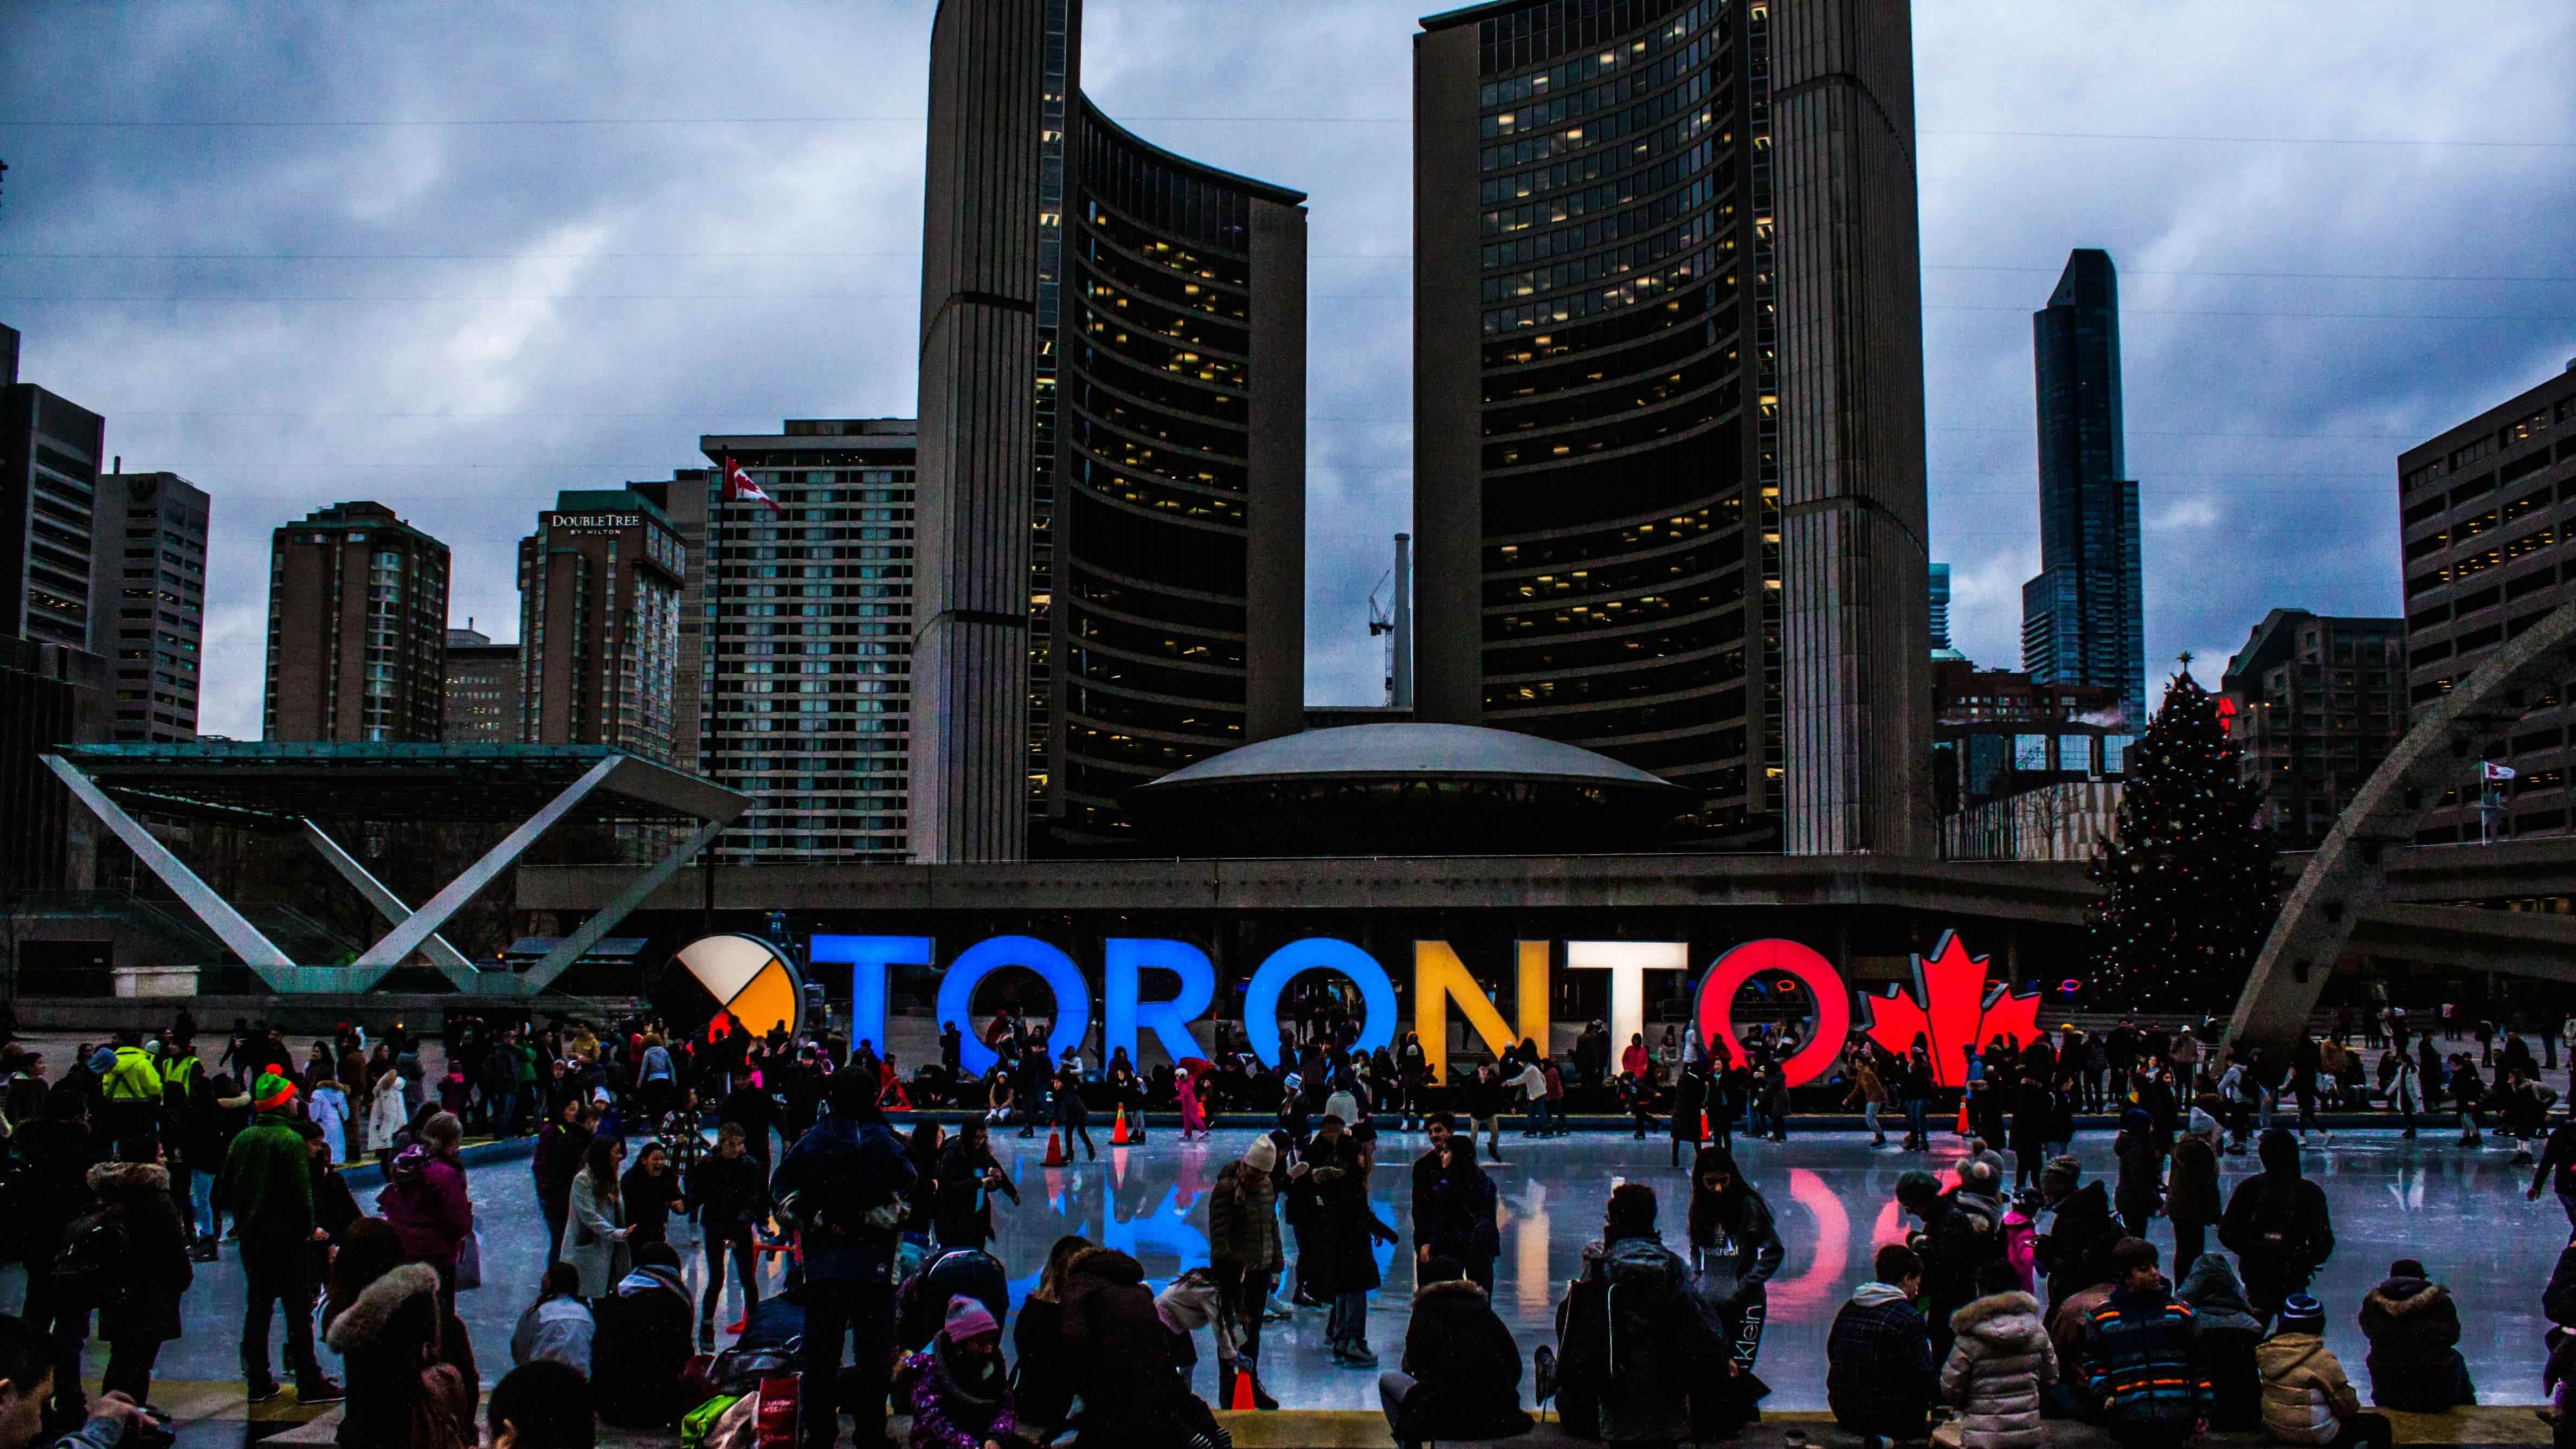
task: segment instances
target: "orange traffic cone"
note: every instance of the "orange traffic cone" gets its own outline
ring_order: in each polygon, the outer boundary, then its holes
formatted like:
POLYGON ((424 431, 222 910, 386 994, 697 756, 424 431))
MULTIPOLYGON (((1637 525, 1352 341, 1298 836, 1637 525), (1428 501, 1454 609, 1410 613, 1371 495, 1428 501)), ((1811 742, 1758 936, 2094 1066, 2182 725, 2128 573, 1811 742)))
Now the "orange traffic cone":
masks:
POLYGON ((1044 1158, 1041 1167, 1063 1167, 1069 1165, 1063 1153, 1061 1139, 1058 1132, 1051 1130, 1049 1136, 1044 1158))
POLYGON ((1129 1129, 1122 1104, 1118 1107, 1111 1140, 1114 1146, 1123 1146, 1129 1142, 1129 1129))
POLYGON ((1698 1140, 1704 1142, 1709 1140, 1712 1135, 1707 1114, 1704 1109, 1700 1115, 1698 1140))
POLYGON ((1956 1127, 1956 1134, 1964 1138, 1971 1136, 1971 1126, 1968 1105, 1965 1097, 1963 1096, 1956 1127))
POLYGON ((1231 1402, 1228 1406, 1230 1410, 1248 1412, 1256 1410, 1257 1406, 1254 1398, 1254 1374, 1244 1361, 1238 1360, 1231 1402))

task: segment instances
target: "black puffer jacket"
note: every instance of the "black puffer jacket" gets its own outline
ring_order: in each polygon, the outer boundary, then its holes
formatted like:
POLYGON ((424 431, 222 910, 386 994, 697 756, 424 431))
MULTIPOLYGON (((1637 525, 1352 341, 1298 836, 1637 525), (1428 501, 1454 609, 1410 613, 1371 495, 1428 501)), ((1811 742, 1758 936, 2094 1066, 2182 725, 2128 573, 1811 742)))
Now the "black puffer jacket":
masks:
POLYGON ((2390 1277, 2365 1294, 2358 1321, 2370 1345, 2366 1361, 2372 1382, 2372 1402, 2379 1407, 2430 1413, 2476 1402, 2463 1358, 2456 1348, 2462 1330, 2456 1306, 2444 1285, 2417 1277, 2390 1277))
POLYGON ((106 1207, 114 1208, 124 1224, 130 1269, 123 1294, 100 1307, 100 1337, 112 1344, 165 1342, 182 1336, 180 1309, 181 1297, 193 1282, 193 1270, 165 1167, 149 1163, 102 1163, 88 1169, 86 1183, 106 1207))
POLYGON ((1404 1402, 1404 1423, 1399 1440, 1494 1439, 1527 1432, 1532 1422, 1517 1401, 1522 1365, 1515 1339, 1492 1308, 1484 1291, 1471 1281, 1455 1280, 1428 1284, 1415 1295, 1401 1366, 1418 1384, 1404 1402))
POLYGON ((2264 1171, 2238 1185, 2219 1224, 2220 1244, 2239 1256, 2251 1298, 2263 1299, 2265 1289, 2296 1291, 2304 1287, 2334 1250, 2334 1239, 2327 1201, 2321 1187, 2300 1175, 2297 1139, 2277 1127, 2263 1133, 2257 1147, 2264 1171))

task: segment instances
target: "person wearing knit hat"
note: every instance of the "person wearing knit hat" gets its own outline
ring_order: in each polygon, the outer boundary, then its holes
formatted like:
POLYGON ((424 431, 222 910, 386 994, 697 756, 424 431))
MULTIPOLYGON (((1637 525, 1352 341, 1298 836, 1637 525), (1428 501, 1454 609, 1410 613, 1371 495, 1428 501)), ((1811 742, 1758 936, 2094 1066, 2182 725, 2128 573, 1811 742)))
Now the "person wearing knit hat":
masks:
POLYGON ((2384 1449, 2391 1443, 2391 1423, 2382 1415, 2365 1412, 2338 1359, 2323 1341, 2324 1313, 2318 1299, 2301 1292, 2283 1299, 2276 1329, 2255 1351, 2262 1384, 2262 1419, 2269 1437, 2286 1444, 2314 1446, 2357 1446, 2384 1449))
POLYGON ((1255 1406, 1275 1409, 1276 1403, 1259 1384, 1260 1335, 1270 1287, 1286 1263, 1277 1218, 1277 1143, 1266 1133, 1253 1138, 1242 1158, 1220 1170, 1209 1197, 1211 1269, 1243 1341, 1234 1358, 1220 1357, 1218 1403, 1230 1407, 1234 1397, 1233 1379, 1239 1373, 1252 1375, 1255 1406))
POLYGON ((280 1392, 269 1354, 271 1306, 283 1315, 287 1330, 286 1359, 296 1378, 299 1403, 335 1402, 344 1396, 339 1385, 325 1377, 315 1353, 311 1307, 316 1292, 310 1246, 317 1223, 309 1151, 288 1113, 294 1099, 293 1085, 273 1072, 262 1072, 251 1090, 259 1112, 252 1125, 234 1137, 223 1163, 217 1198, 232 1205, 247 1290, 240 1354, 251 1403, 263 1402, 280 1392))
POLYGON ((999 1326, 989 1309, 974 1298, 961 1295, 950 1299, 944 1327, 929 1347, 902 1360, 892 1385, 895 1404, 912 1415, 911 1444, 944 1446, 1018 1442, 1021 1436, 1002 1357, 999 1326))
POLYGON ((2106 1281, 2108 1248, 2120 1237, 2107 1188, 2100 1182, 2083 1183, 2082 1163, 2070 1154, 2052 1159, 2039 1174, 2042 1202, 2053 1211, 2049 1231, 2037 1241, 2037 1259, 2048 1275, 2048 1305, 2052 1313, 2068 1296, 2106 1281))
POLYGON ((273 1072, 263 1072, 257 1077, 252 1094, 254 1110, 264 1113, 284 1113, 293 1105, 297 1095, 297 1088, 291 1080, 273 1072))

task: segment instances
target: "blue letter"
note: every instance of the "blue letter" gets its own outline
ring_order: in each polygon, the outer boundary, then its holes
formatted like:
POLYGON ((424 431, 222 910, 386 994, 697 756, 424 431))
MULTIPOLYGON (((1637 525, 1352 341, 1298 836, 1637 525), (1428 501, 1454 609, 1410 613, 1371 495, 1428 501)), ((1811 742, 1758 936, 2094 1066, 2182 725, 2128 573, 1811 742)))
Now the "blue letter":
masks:
POLYGON ((853 966, 849 1042, 870 1041, 881 1057, 887 1049, 886 1026, 888 971, 894 965, 930 965, 934 958, 931 937, 835 935, 810 935, 806 957, 810 968, 827 962, 847 963, 853 966))
POLYGON ((1380 964, 1363 949, 1333 938, 1308 938, 1284 945, 1268 957, 1254 973, 1247 990, 1244 1012, 1246 1034, 1254 1054, 1265 1066, 1277 1066, 1281 1058, 1276 1006, 1283 989, 1294 977, 1311 969, 1337 970, 1360 987, 1363 1016, 1356 1048, 1367 1052, 1391 1044, 1397 1008, 1392 983, 1380 964))
POLYGON ((1055 1008, 1047 1047, 1052 1060, 1079 1046, 1087 1032, 1091 999, 1087 985, 1069 956, 1051 944, 1027 936, 1007 935, 987 939, 968 949, 952 962, 942 982, 937 1001, 937 1014, 942 1023, 953 1020, 961 1025, 963 1070, 979 1076, 989 1071, 998 1058, 975 1027, 971 1014, 971 998, 976 985, 996 968, 1019 965, 1037 973, 1051 990, 1055 1008))
POLYGON ((1209 1007, 1216 987, 1213 967, 1205 953, 1186 942, 1162 939, 1112 938, 1105 943, 1104 976, 1104 1053, 1124 1047, 1141 1072, 1142 1064, 1137 1045, 1139 1026, 1152 1030, 1174 1063, 1192 1057, 1206 1059, 1206 1052, 1187 1025, 1209 1007), (1139 1002, 1140 970, 1149 967, 1171 970, 1181 978, 1177 996, 1165 1002, 1139 1002))

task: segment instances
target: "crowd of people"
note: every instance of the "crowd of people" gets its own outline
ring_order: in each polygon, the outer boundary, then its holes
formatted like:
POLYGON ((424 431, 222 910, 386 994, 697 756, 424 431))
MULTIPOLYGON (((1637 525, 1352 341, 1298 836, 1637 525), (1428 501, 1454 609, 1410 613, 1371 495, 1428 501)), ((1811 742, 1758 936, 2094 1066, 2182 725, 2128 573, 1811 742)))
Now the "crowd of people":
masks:
MULTIPOLYGON (((30 1265, 20 1316, 0 1321, 0 1421, 97 1449, 156 1419, 148 1407, 160 1346, 182 1334, 196 1266, 235 1253, 247 1288, 238 1341, 247 1398, 343 1404, 343 1449, 464 1449, 484 1412, 494 1443, 587 1445, 598 1422, 695 1429, 722 1449, 748 1444, 764 1381, 795 1372, 801 1443, 830 1449, 845 1415, 870 1449, 900 1411, 917 1449, 1044 1443, 1071 1425, 1096 1442, 1219 1449, 1228 1435, 1191 1385, 1202 1337, 1215 1348, 1217 1405, 1276 1408, 1261 1371, 1264 1324, 1315 1309, 1336 1365, 1373 1372, 1398 1442, 1518 1433, 1525 1378, 1582 1433, 1635 1445, 1724 1437, 1758 1416, 1768 1281, 1784 1257, 1769 1205, 1733 1157, 1733 1136, 1786 1137, 1788 1034, 1756 1033, 1740 1056, 1686 1032, 1618 1054, 1595 1021, 1561 1062, 1533 1041, 1437 1082, 1417 1038, 1361 1052, 1350 1022, 1322 1012, 1292 1028, 1289 1060, 1266 1068, 1237 1043, 1143 1074, 1118 1053, 1096 1071, 1009 1011, 982 1034, 997 1064, 977 1080, 949 1023, 936 1061, 905 1075, 873 1043, 591 1024, 452 1023, 440 1057, 405 1034, 342 1029, 299 1056, 278 1033, 238 1022, 208 1064, 192 1020, 77 1050, 59 1075, 24 1048, 3 1059, 10 1247, 30 1265), (1089 1113, 1179 1104, 1190 1137, 1223 1108, 1274 1116, 1217 1174, 1205 1205, 1210 1261, 1154 1292, 1135 1257, 1073 1236, 1057 1242, 1015 1315, 994 1230, 995 1200, 1017 1201, 990 1133, 1055 1131, 1089 1148, 1089 1113), (1501 1238, 1493 1162, 1509 1115, 1524 1138, 1567 1132, 1567 1102, 1613 1092, 1646 1136, 1664 1111, 1689 1206, 1669 1247, 1648 1184, 1617 1186, 1531 1373, 1490 1299, 1501 1238), (467 1135, 535 1135, 527 1166, 549 1241, 540 1283, 483 1285, 467 1135), (1383 1132, 1419 1130, 1426 1148, 1407 1165, 1413 1312, 1392 1366, 1369 1341, 1380 1245, 1401 1237, 1370 1205, 1383 1132), (524 1292, 504 1376, 487 1403, 457 1294, 524 1292), (372 1157, 382 1181, 363 1205, 340 1165, 372 1157), (95 1399, 79 1370, 92 1333, 109 1348, 95 1399), (926 1111, 899 1130, 887 1111, 965 1108, 954 1133, 926 1111), (692 1236, 704 1272, 692 1295, 680 1250, 692 1236), (763 1295, 763 1260, 777 1258, 785 1291, 763 1295), (729 1282, 740 1317, 719 1333, 729 1282)), ((2032 1449, 2049 1417, 2099 1423, 2133 1449, 2232 1425, 2308 1446, 2388 1442, 2323 1338, 2312 1280, 2336 1247, 2325 1194, 2300 1174, 2300 1134, 2272 1121, 2281 1104, 2345 1103, 2358 1050, 2330 1032, 2281 1064, 2205 1051, 2196 1033, 2121 1026, 1972 1051, 1956 1173, 1905 1172, 1893 1195, 1915 1229, 1880 1252, 1828 1335, 1827 1398, 1844 1427, 1896 1441, 2032 1449), (2068 1148, 2079 1111, 2117 1110, 2111 1181, 2089 1181, 2068 1148), (2251 1143, 2263 1168, 2221 1201, 2218 1159, 2251 1143)), ((2422 1262, 2401 1258, 2358 1305, 2374 1406, 2430 1410, 2474 1401, 2455 1304, 2422 1262)), ((2529 1191, 2557 1191, 2576 1226, 2576 1133, 2495 1094, 2541 1090, 2516 1032, 2491 1034, 2498 1083, 2456 1096, 2483 1061, 2436 1051, 2398 1016, 2373 1022, 2386 1080, 2545 1142, 2529 1191)), ((1868 1116, 1902 1106, 1906 1148, 1930 1148, 1928 1048, 1897 1055, 1858 1040, 1832 1084, 1868 1116)), ((2576 1327, 2576 1248, 2551 1286, 2551 1319, 2576 1327)), ((2575 1393, 2576 1335, 2551 1341, 2550 1391, 2575 1393)))

